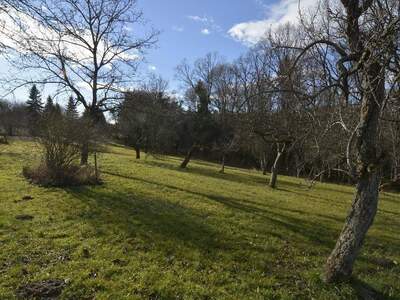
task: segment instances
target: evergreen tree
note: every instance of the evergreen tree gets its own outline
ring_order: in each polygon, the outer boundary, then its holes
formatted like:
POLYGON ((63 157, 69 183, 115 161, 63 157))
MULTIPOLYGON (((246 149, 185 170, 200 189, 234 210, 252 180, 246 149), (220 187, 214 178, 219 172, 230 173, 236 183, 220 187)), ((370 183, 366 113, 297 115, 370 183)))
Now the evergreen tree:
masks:
POLYGON ((29 93, 29 98, 27 102, 28 119, 30 131, 30 134, 34 136, 38 134, 39 127, 39 123, 43 109, 43 103, 41 99, 41 95, 38 89, 37 89, 36 85, 33 85, 29 93))
POLYGON ((60 104, 56 103, 54 106, 54 115, 58 116, 62 116, 62 106, 61 108, 60 104))
POLYGON ((44 114, 50 114, 54 112, 55 110, 55 108, 53 100, 51 96, 48 96, 44 109, 44 114))
POLYGON ((26 104, 27 104, 27 108, 29 113, 31 114, 35 114, 40 115, 43 109, 43 103, 41 99, 41 95, 39 91, 36 86, 37 85, 33 85, 29 93, 29 99, 26 104))
POLYGON ((68 103, 66 109, 66 116, 71 119, 77 119, 78 117, 78 112, 76 106, 76 104, 72 96, 71 96, 68 101, 68 103))

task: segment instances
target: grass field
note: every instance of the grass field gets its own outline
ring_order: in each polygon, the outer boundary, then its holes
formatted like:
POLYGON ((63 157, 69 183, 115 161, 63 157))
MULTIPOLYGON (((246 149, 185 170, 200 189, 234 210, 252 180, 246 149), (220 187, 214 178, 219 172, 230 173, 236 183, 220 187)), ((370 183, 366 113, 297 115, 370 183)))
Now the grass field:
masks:
MULTIPOLYGON (((352 199, 353 188, 329 184, 319 184, 310 191, 301 179, 280 177, 277 191, 266 187, 266 178, 255 171, 227 168, 227 174, 219 174, 217 165, 195 160, 186 171, 177 168, 180 159, 175 157, 148 157, 137 162, 133 150, 109 145, 106 152, 100 155, 100 166, 104 182, 103 186, 60 189, 56 188, 47 189, 29 184, 21 175, 22 166, 39 159, 34 143, 15 141, 10 145, 0 145, 0 299, 14 299, 18 288, 27 283, 50 279, 61 279, 67 281, 61 299, 357 299, 358 284, 327 286, 320 279, 321 269, 339 233, 352 199), (33 220, 20 220, 21 215, 33 216, 33 220), (32 196, 31 200, 21 200, 26 196, 32 196)), ((353 273, 363 284, 380 292, 388 299, 400 299, 400 195, 386 193, 381 196, 379 212, 353 273)))

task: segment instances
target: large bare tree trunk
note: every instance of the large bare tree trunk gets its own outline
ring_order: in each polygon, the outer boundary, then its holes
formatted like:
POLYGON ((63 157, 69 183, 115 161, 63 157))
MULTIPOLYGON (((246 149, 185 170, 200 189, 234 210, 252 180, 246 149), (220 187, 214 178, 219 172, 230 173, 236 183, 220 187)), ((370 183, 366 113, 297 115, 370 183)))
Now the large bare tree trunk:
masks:
POLYGON ((277 148, 277 155, 273 165, 271 169, 271 177, 270 181, 269 186, 274 189, 276 188, 277 179, 278 175, 278 165, 281 157, 285 149, 285 144, 281 149, 278 143, 277 148))
POLYGON ((187 153, 187 155, 185 157, 183 162, 181 163, 180 168, 185 169, 190 161, 193 153, 195 151, 196 147, 197 146, 192 146, 187 153))
POLYGON ((349 279, 352 273, 353 265, 359 253, 364 241, 367 232, 372 224, 377 211, 379 191, 379 187, 381 179, 380 164, 377 154, 377 149, 380 107, 384 98, 384 77, 381 67, 376 63, 371 65, 364 71, 363 78, 363 94, 360 125, 357 134, 356 147, 357 161, 356 168, 358 179, 357 178, 356 194, 350 210, 339 238, 333 251, 327 261, 324 276, 324 280, 329 283, 349 279))

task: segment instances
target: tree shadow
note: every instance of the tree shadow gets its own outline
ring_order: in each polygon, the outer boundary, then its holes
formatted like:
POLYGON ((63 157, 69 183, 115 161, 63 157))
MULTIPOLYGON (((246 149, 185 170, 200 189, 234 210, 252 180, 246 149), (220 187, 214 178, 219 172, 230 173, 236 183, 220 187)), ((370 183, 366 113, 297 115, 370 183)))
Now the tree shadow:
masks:
POLYGON ((314 203, 315 202, 325 204, 329 203, 330 206, 333 206, 338 208, 342 208, 344 204, 345 203, 335 203, 335 200, 320 196, 321 195, 315 196, 310 194, 309 192, 303 193, 292 190, 287 189, 283 188, 280 188, 276 189, 285 192, 294 194, 302 197, 306 197, 312 199, 314 203))
POLYGON ((26 158, 26 154, 25 153, 9 152, 4 151, 0 151, 0 156, 6 156, 12 159, 21 159, 26 158))
POLYGON ((155 161, 146 161, 145 164, 152 166, 180 172, 189 174, 193 174, 199 176, 221 180, 256 186, 263 184, 266 186, 267 183, 265 179, 259 176, 252 174, 241 175, 233 173, 229 173, 227 172, 223 174, 219 172, 217 168, 214 170, 208 168, 204 168, 197 166, 192 166, 185 169, 182 169, 172 164, 167 162, 155 161))
POLYGON ((367 283, 355 277, 352 277, 349 282, 350 285, 357 295, 358 299, 363 300, 391 300, 400 299, 398 298, 392 297, 384 294, 378 291, 370 285, 367 283))
MULTIPOLYGON (((261 219, 265 222, 275 226, 266 229, 272 235, 281 237, 286 240, 286 237, 282 237, 278 232, 279 228, 283 228, 295 234, 294 238, 298 239, 299 243, 305 241, 298 238, 301 237, 316 245, 321 246, 329 250, 334 247, 335 241, 334 237, 338 236, 345 218, 336 217, 314 213, 268 204, 268 202, 258 202, 248 199, 244 200, 232 197, 227 197, 220 194, 213 194, 190 190, 172 185, 158 182, 129 175, 125 175, 111 172, 103 171, 106 174, 130 180, 138 181, 147 184, 154 185, 193 195, 202 197, 221 204, 235 211, 243 213, 248 213, 261 219), (296 217, 292 214, 302 214, 302 217, 296 217), (310 220, 303 218, 306 213, 310 220), (336 227, 331 223, 336 223, 336 227)), ((388 242, 382 237, 378 240, 374 241, 374 243, 388 242)), ((391 225, 385 222, 384 224, 380 224, 380 228, 391 225)), ((341 205, 341 210, 346 211, 345 207, 341 205)), ((399 248, 394 244, 392 239, 392 247, 399 248)))
POLYGON ((294 210, 286 208, 281 208, 263 203, 253 201, 246 199, 245 201, 238 199, 215 194, 205 193, 186 189, 166 184, 144 179, 137 177, 124 175, 111 172, 103 171, 106 174, 119 177, 126 179, 138 181, 148 184, 158 185, 170 189, 206 198, 215 202, 217 202, 231 209, 257 216, 270 223, 284 228, 298 235, 303 237, 312 242, 329 248, 333 247, 333 242, 331 238, 335 231, 325 224, 320 219, 318 224, 311 221, 307 221, 302 218, 297 218, 286 213, 305 213, 299 210, 294 210))
MULTIPOLYGON (((122 187, 114 188, 108 185, 106 189, 101 187, 89 188, 84 187, 78 188, 66 189, 67 192, 87 205, 88 209, 82 216, 87 222, 91 222, 94 227, 115 227, 130 237, 140 236, 144 241, 145 247, 155 247, 165 253, 171 252, 171 244, 180 243, 187 247, 194 248, 213 260, 221 249, 228 251, 249 248, 248 242, 235 235, 221 232, 215 222, 209 222, 206 215, 200 210, 185 207, 177 203, 172 203, 162 197, 151 197, 146 193, 122 187)), ((181 187, 141 178, 107 171, 103 171, 104 174, 151 185, 155 188, 165 188, 203 198, 220 204, 236 213, 243 214, 249 214, 249 219, 255 220, 254 224, 261 224, 257 229, 257 233, 266 236, 272 236, 281 240, 293 242, 298 249, 303 249, 311 254, 320 256, 330 251, 334 246, 335 238, 339 233, 338 228, 332 222, 342 225, 341 218, 332 218, 319 214, 309 213, 309 218, 303 216, 306 212, 299 209, 282 207, 266 202, 259 202, 249 199, 245 200, 233 197, 227 197, 220 194, 190 190, 181 187)), ((364 295, 367 290, 373 290, 365 283, 355 280, 352 285, 359 295, 364 295)), ((280 255, 274 250, 267 250, 261 247, 251 247, 252 251, 265 255, 266 251, 274 251, 275 256, 280 255)), ((392 299, 374 291, 374 295, 383 296, 375 299, 392 299)), ((359 257, 362 261, 370 263, 367 257, 359 257)), ((373 243, 383 243, 383 239, 379 238, 373 243)))
POLYGON ((392 204, 394 204, 399 205, 400 203, 400 197, 397 196, 397 197, 390 193, 382 192, 384 193, 380 193, 385 197, 381 199, 383 200, 381 201, 390 202, 392 204))
POLYGON ((214 248, 218 248, 219 241, 225 239, 215 229, 207 224, 201 216, 190 209, 175 203, 166 202, 162 199, 149 197, 142 194, 124 190, 124 191, 113 189, 108 186, 106 190, 102 187, 78 187, 65 189, 66 192, 86 205, 89 208, 81 213, 79 217, 92 224, 94 228, 108 229, 112 228, 122 232, 129 238, 133 238, 139 236, 147 241, 146 244, 150 245, 154 245, 159 248, 164 248, 164 242, 168 240, 183 243, 185 246, 195 248, 205 253, 210 253, 214 248))

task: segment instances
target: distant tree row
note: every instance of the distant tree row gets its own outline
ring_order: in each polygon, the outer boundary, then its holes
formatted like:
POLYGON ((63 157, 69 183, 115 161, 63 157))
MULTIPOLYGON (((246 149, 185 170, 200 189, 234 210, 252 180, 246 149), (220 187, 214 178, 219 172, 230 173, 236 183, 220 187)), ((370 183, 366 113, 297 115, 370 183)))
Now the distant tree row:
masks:
POLYGON ((41 94, 36 85, 33 85, 29 91, 28 100, 25 102, 18 102, 0 101, 0 131, 5 135, 11 136, 18 135, 22 135, 39 136, 42 123, 51 116, 59 116, 64 115, 69 118, 74 119, 78 119, 79 115, 76 103, 72 97, 70 97, 65 108, 62 108, 59 104, 54 102, 52 97, 48 96, 45 103, 43 102, 41 94))

